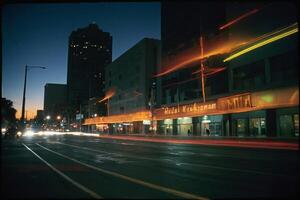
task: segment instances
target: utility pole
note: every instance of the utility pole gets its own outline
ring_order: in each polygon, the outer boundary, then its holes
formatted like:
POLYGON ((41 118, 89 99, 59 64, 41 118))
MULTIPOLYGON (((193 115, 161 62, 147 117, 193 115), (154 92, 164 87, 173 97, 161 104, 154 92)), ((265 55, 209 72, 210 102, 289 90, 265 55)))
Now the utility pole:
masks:
POLYGON ((205 104, 206 100, 205 91, 205 86, 204 71, 203 56, 204 52, 203 51, 203 36, 200 36, 200 50, 201 54, 200 65, 201 77, 202 93, 203 101, 205 104))
POLYGON ((150 97, 149 104, 151 117, 150 126, 153 133, 153 134, 157 134, 156 133, 154 130, 153 115, 153 109, 155 104, 154 97, 155 99, 154 94, 154 86, 152 82, 150 93, 150 97))
POLYGON ((27 75, 27 68, 28 68, 26 64, 25 69, 25 76, 24 83, 23 96, 22 105, 22 109, 21 120, 22 126, 24 129, 25 121, 24 123, 25 108, 25 99, 26 91, 27 75))
POLYGON ((25 73, 24 84, 23 93, 22 106, 21 121, 20 119, 23 130, 25 128, 25 124, 26 122, 24 121, 25 113, 25 108, 26 92, 27 77, 27 73, 28 69, 33 68, 47 69, 45 68, 47 67, 37 66, 27 66, 26 64, 25 69, 25 73))

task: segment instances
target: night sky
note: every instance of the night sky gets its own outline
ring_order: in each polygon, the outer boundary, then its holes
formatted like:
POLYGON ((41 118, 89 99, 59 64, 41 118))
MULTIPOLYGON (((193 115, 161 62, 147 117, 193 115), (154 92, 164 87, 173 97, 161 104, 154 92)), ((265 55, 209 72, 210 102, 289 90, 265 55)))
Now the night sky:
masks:
POLYGON ((89 3, 57 4, 13 4, 4 6, 2 12, 2 56, 3 61, 2 80, 2 96, 13 101, 14 107, 18 110, 17 117, 20 117, 20 113, 22 101, 25 65, 47 66, 48 70, 36 69, 28 70, 26 100, 26 110, 28 110, 28 117, 35 117, 37 109, 43 109, 44 87, 46 83, 59 83, 66 84, 67 70, 68 37, 73 30, 84 27, 93 22, 95 22, 102 30, 111 34, 113 38, 113 60, 130 48, 144 37, 160 39, 160 3, 89 3))

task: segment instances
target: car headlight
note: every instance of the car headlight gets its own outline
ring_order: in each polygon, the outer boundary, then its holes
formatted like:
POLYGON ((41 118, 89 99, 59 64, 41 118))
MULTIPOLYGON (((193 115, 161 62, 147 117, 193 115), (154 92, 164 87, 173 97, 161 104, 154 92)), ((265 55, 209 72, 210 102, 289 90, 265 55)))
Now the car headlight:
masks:
POLYGON ((24 136, 33 136, 34 134, 34 132, 30 130, 27 130, 24 134, 24 136))
POLYGON ((1 128, 1 132, 4 133, 8 130, 5 128, 1 128))
POLYGON ((17 137, 18 135, 20 137, 22 134, 21 130, 20 132, 19 130, 17 133, 17 137))

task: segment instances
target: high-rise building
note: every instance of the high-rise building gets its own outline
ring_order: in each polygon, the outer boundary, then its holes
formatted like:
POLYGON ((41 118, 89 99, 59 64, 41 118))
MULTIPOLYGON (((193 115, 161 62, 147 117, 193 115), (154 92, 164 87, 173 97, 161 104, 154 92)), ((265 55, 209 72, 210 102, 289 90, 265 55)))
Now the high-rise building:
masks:
MULTIPOLYGON (((161 51, 160 40, 148 38, 144 38, 111 63, 107 68, 106 75, 107 82, 106 83, 106 90, 108 91, 113 88, 114 95, 108 100, 109 115, 116 115, 139 112, 150 110, 149 103, 152 98, 153 99, 152 104, 154 103, 155 95, 153 90, 156 86, 153 77, 157 72, 157 68, 160 62, 160 55, 161 51)), ((116 127, 121 128, 123 132, 132 133, 136 132, 139 133, 149 131, 149 125, 145 128, 143 125, 143 121, 135 121, 137 122, 128 121, 128 123, 121 123, 119 124, 111 123, 111 128, 116 127)), ((111 129, 114 133, 117 132, 117 128, 115 129, 111 129)))
POLYGON ((67 101, 67 88, 65 84, 60 84, 48 83, 45 85, 44 94, 44 116, 49 115, 52 117, 56 117, 56 115, 60 115, 64 113, 62 113, 65 109, 67 101))
POLYGON ((72 32, 69 38, 68 55, 68 66, 67 83, 68 105, 71 111, 72 117, 76 110, 78 111, 83 104, 87 104, 88 100, 93 97, 104 97, 105 73, 105 68, 112 60, 112 37, 108 32, 104 32, 94 23, 84 28, 80 28, 77 30, 72 32))

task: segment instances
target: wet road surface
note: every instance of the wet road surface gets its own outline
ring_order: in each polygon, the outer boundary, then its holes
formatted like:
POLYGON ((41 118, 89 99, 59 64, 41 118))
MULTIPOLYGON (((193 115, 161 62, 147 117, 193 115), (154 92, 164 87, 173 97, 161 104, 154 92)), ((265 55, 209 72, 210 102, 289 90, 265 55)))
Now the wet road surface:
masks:
POLYGON ((145 142, 81 136, 61 135, 54 136, 39 136, 25 137, 16 141, 2 141, 1 170, 2 183, 1 190, 2 197, 19 198, 132 198, 169 199, 182 198, 193 199, 264 198, 296 198, 300 195, 298 191, 299 181, 299 152, 294 150, 262 149, 215 146, 145 142))

